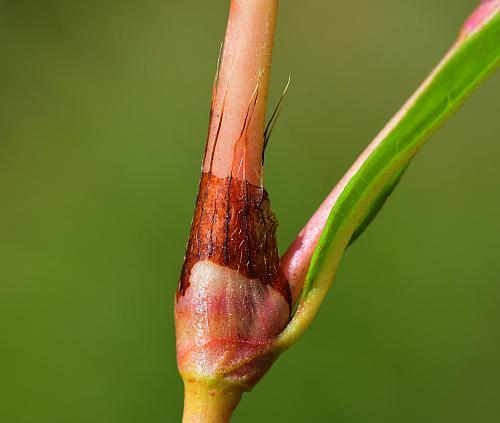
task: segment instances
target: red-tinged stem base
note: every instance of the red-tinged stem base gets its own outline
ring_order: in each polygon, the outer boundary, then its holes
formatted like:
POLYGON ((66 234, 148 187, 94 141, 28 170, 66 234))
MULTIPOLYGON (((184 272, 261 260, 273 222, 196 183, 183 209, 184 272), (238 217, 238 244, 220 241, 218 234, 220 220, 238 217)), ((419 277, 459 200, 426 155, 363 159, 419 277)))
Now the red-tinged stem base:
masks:
POLYGON ((243 392, 239 387, 224 384, 200 380, 202 381, 185 381, 185 388, 183 423, 228 423, 233 412, 240 400, 243 392))

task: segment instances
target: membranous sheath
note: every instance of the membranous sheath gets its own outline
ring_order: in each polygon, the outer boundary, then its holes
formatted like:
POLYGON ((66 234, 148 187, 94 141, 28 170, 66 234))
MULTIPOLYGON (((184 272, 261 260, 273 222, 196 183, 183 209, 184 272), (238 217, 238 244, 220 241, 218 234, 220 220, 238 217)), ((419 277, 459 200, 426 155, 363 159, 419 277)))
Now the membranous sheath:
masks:
POLYGON ((222 377, 247 389, 251 387, 268 367, 262 365, 265 360, 273 361, 268 356, 269 344, 281 331, 288 321, 291 308, 291 293, 280 264, 276 241, 276 219, 270 210, 268 195, 264 189, 233 177, 219 178, 209 173, 203 173, 185 259, 177 292, 176 309, 178 362, 181 370, 195 377, 222 377))

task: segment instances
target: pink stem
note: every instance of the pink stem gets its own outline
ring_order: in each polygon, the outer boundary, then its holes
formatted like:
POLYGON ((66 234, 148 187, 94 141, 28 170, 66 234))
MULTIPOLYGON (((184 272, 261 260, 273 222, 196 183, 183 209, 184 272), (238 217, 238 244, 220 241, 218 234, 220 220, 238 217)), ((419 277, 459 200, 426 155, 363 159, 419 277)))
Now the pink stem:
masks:
POLYGON ((221 63, 213 99, 212 112, 203 171, 212 173, 219 178, 231 176, 241 180, 246 180, 254 185, 261 185, 261 166, 266 108, 277 8, 277 0, 232 0, 221 63))

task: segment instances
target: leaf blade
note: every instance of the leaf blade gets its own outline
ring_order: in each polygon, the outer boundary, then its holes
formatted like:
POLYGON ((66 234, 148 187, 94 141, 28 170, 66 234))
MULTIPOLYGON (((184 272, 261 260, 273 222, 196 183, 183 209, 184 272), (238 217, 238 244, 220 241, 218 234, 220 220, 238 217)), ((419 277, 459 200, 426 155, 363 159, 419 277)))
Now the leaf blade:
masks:
POLYGON ((333 207, 314 252, 296 313, 276 342, 277 348, 285 349, 295 342, 311 323, 334 278, 338 264, 345 250, 363 231, 377 214, 396 185, 414 156, 433 134, 463 103, 472 93, 500 64, 500 11, 497 11, 485 25, 470 36, 461 38, 398 113, 394 117, 358 160, 359 167, 349 180, 333 207))

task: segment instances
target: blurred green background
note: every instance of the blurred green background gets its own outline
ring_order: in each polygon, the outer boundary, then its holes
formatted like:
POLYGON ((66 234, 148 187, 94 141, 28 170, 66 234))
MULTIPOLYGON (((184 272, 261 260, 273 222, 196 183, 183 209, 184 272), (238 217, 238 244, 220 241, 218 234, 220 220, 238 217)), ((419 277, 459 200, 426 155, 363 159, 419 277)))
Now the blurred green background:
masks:
MULTIPOLYGON (((206 133, 212 81, 229 2, 149 0, 137 1, 48 1, 0 0, 0 423, 83 422, 101 423, 179 422, 182 410, 182 384, 176 370, 172 304, 192 215, 206 133)), ((335 283, 312 327, 298 344, 286 353, 235 412, 234 422, 497 422, 500 414, 500 241, 499 142, 500 76, 492 77, 420 154, 376 221, 347 253, 335 283)), ((266 183, 280 222, 280 245, 283 250, 352 161, 421 81, 455 39, 458 28, 477 2, 468 0, 297 1, 281 3, 274 63, 271 104, 275 104, 289 74, 293 79, 267 155, 266 183)))

